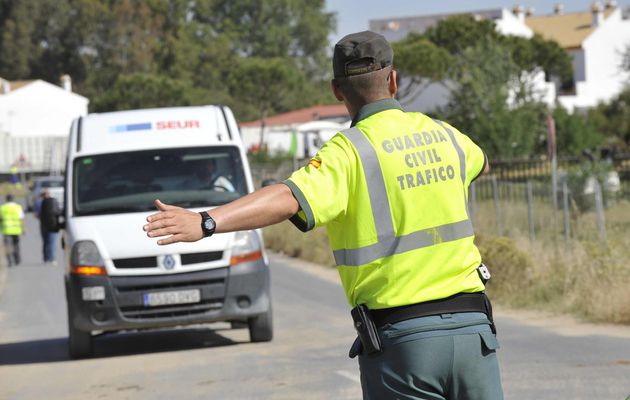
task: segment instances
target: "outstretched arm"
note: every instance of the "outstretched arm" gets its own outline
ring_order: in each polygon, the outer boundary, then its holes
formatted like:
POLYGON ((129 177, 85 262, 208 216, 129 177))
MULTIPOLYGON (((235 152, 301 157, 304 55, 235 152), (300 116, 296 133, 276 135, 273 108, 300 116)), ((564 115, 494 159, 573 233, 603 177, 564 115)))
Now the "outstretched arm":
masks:
MULTIPOLYGON (((255 229, 281 222, 289 218, 299 211, 299 205, 288 186, 284 184, 275 184, 256 191, 227 204, 208 211, 209 215, 216 221, 216 233, 255 229)), ((158 244, 163 245, 180 242, 190 242, 200 240, 203 236, 201 225, 201 216, 196 212, 163 203, 159 200, 154 200, 159 212, 148 217, 147 223, 143 228, 149 237, 159 237, 158 244)))

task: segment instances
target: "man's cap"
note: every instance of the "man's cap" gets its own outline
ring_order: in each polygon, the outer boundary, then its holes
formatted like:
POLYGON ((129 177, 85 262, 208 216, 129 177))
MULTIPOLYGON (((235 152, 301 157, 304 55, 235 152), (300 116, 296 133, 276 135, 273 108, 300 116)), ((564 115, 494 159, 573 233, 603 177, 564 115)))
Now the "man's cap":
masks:
POLYGON ((335 45, 333 55, 333 66, 334 78, 340 78, 364 74, 377 71, 393 64, 393 51, 390 45, 382 35, 369 31, 364 31, 345 36, 335 45))

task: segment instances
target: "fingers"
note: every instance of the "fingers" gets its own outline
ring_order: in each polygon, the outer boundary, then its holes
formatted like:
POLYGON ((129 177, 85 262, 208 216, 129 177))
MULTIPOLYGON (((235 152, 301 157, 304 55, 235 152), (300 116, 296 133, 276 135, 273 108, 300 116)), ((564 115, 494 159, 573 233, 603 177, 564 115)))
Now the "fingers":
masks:
POLYGON ((158 245, 166 245, 180 242, 184 241, 184 235, 180 234, 176 234, 178 235, 173 235, 169 237, 162 239, 158 240, 158 245))
POLYGON ((160 211, 146 218, 148 223, 142 226, 148 237, 155 238, 160 238, 157 245, 164 245, 181 242, 190 242, 202 239, 203 235, 200 223, 202 218, 198 213, 187 210, 183 208, 169 205, 163 203, 157 198, 153 205, 160 211))
POLYGON ((171 210, 179 208, 179 207, 174 206, 163 203, 158 199, 157 198, 154 202, 154 204, 158 210, 163 211, 171 210))
POLYGON ((163 236, 176 234, 180 233, 176 226, 172 226, 168 227, 159 229, 152 229, 147 232, 147 236, 152 237, 159 237, 163 236))
POLYGON ((150 223, 144 225, 143 228, 144 231, 149 232, 159 229, 176 225, 176 221, 172 216, 165 213, 159 213, 151 216, 147 217, 147 221, 150 223))

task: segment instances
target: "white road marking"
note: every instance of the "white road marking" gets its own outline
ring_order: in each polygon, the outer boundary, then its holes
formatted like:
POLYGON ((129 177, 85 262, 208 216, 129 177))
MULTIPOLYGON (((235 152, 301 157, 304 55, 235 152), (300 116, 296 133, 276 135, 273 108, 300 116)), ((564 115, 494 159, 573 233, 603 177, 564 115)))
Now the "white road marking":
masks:
POLYGON ((340 370, 336 370, 335 373, 352 381, 358 383, 360 383, 360 378, 357 374, 349 372, 350 371, 340 370))

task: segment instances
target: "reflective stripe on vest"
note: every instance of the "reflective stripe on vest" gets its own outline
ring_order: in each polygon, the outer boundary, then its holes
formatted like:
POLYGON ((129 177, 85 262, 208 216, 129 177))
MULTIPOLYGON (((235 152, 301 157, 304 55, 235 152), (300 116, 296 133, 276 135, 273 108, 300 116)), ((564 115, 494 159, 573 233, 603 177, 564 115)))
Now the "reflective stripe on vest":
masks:
MULTIPOLYGON (((340 249, 332 251, 337 265, 352 266, 359 266, 367 264, 382 258, 446 242, 462 239, 473 235, 474 231, 468 215, 468 209, 466 205, 467 220, 437 226, 421 230, 402 236, 395 236, 394 232, 390 206, 380 164, 375 150, 361 131, 354 127, 340 132, 351 142, 357 151, 364 171, 377 237, 377 242, 367 246, 351 249, 340 249)), ((465 185, 465 156, 455 139, 453 132, 445 127, 441 122, 435 121, 447 131, 454 145, 460 160, 460 173, 463 185, 465 185)))
MULTIPOLYGON (((454 133, 448 128, 444 125, 442 121, 433 119, 433 121, 440 125, 444 129, 445 129, 451 140, 456 150, 459 157, 460 165, 460 175, 462 182, 465 188, 466 182, 466 173, 465 154, 464 152, 456 140, 454 133)), ((464 198, 466 212, 467 214, 468 220, 470 220, 470 214, 468 208, 468 203, 466 198, 464 198)))

